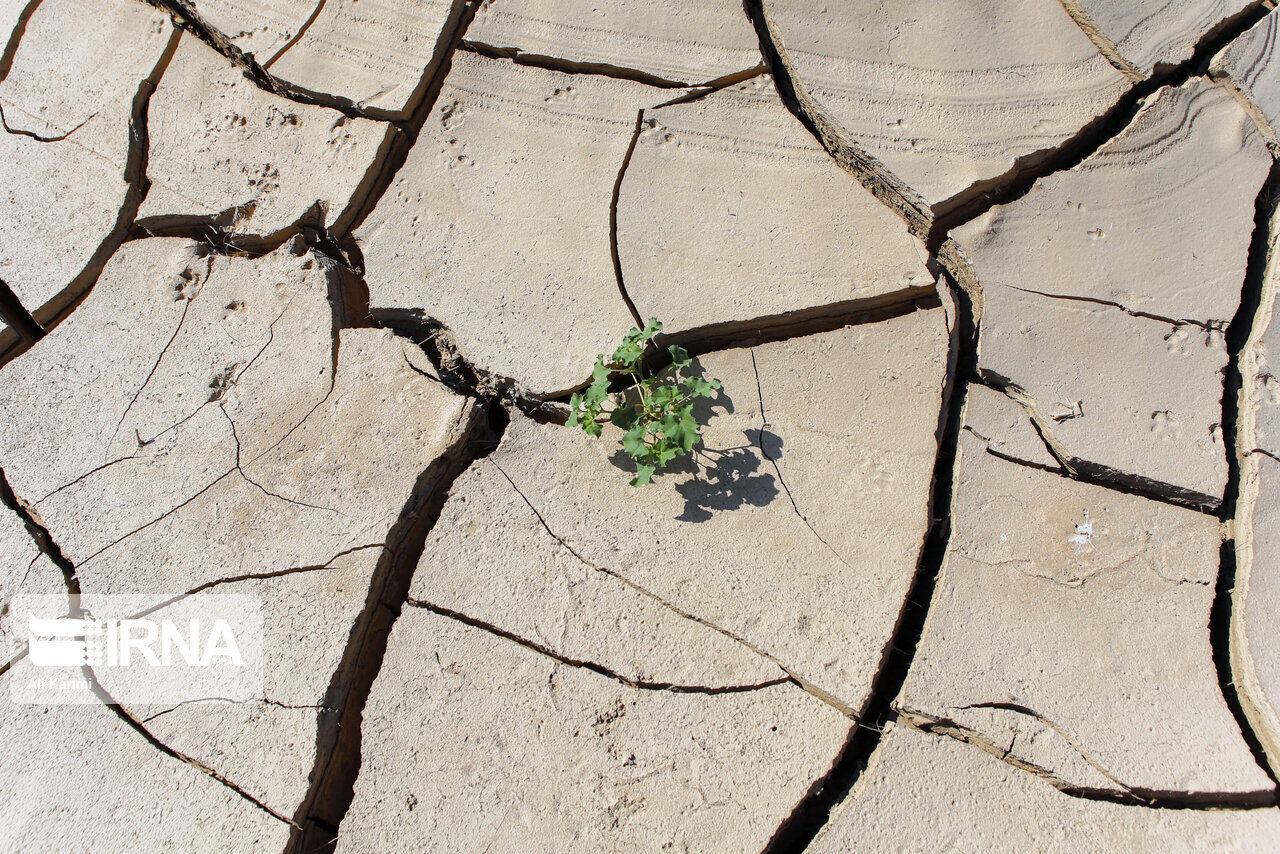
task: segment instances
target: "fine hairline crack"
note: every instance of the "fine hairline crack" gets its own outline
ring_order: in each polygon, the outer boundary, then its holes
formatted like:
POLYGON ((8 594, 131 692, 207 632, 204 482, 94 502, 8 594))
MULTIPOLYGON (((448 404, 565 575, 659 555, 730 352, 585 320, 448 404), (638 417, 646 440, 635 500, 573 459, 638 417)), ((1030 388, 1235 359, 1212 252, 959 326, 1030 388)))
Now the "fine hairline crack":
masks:
POLYGON ((597 75, 636 82, 662 89, 681 89, 707 84, 673 80, 638 69, 602 62, 581 62, 525 51, 517 47, 509 47, 490 44, 481 41, 463 38, 459 43, 458 49, 490 59, 509 60, 514 63, 569 74, 597 75))
POLYGON ((659 89, 688 91, 654 107, 656 108, 669 106, 698 99, 719 90, 767 73, 767 67, 762 63, 701 81, 676 80, 632 67, 603 62, 577 61, 555 56, 527 51, 517 47, 496 45, 473 39, 463 39, 457 44, 460 50, 493 60, 508 60, 516 64, 572 75, 599 76, 640 83, 659 89))
POLYGON ((882 742, 885 725, 896 718, 893 704, 906 680, 920 640, 951 535, 951 508, 956 481, 956 464, 969 378, 976 372, 976 328, 968 293, 944 276, 947 292, 943 302, 952 329, 946 379, 940 391, 940 417, 937 433, 937 446, 929 502, 929 524, 922 542, 917 565, 893 630, 885 646, 859 720, 825 774, 815 782, 773 833, 765 847, 764 854, 788 854, 806 849, 826 824, 834 807, 845 801, 882 742))
POLYGON ((172 747, 155 736, 141 721, 114 699, 100 683, 91 667, 83 664, 82 672, 94 696, 127 727, 141 737, 155 750, 175 760, 183 763, 203 773, 269 816, 288 825, 294 825, 293 821, 275 810, 263 801, 215 769, 172 747))
MULTIPOLYGON (((409 604, 418 607, 428 607, 430 606, 420 605, 415 602, 411 601, 407 603, 409 604)), ((529 503, 527 498, 522 494, 518 488, 516 489, 517 493, 520 493, 522 499, 524 499, 527 504, 529 503)), ((560 540, 561 543, 572 552, 574 550, 568 546, 563 540, 560 540)), ((535 508, 534 509, 532 504, 529 504, 530 508, 537 514, 537 510, 535 508)), ((548 532, 552 534, 553 537, 557 536, 548 528, 547 527, 548 532)), ((515 642, 521 642, 521 641, 514 638, 511 639, 515 642)), ((574 552, 575 556, 579 557, 579 561, 583 559, 575 553, 577 552, 574 552)), ((615 224, 615 232, 614 237, 616 241, 616 222, 615 224)), ((619 183, 621 180, 622 175, 620 171, 619 178, 619 183)), ((788 681, 785 679, 781 679, 783 680, 779 680, 779 682, 783 682, 788 681)), ((313 13, 313 18, 315 14, 318 14, 318 9, 317 7, 317 12, 313 13)), ((941 522, 944 520, 938 520, 934 523, 937 524, 937 522, 941 522)), ((544 520, 543 522, 543 526, 546 527, 546 524, 544 520)), ((542 518, 539 514, 539 520, 542 521, 542 518)), ((515 485, 513 481, 511 486, 515 487, 515 485)), ((320 6, 321 5, 323 5, 323 0, 321 0, 320 6)), ((600 571, 608 572, 608 570, 603 570, 603 569, 600 571)), ((616 208, 616 197, 615 199, 615 210, 616 208)), ((627 580, 625 579, 620 579, 625 582, 627 580)), ((503 472, 505 478, 506 475, 505 472, 503 472)), ((561 538, 557 537, 555 538, 558 540, 561 538)), ((621 281, 619 281, 620 286, 621 288, 621 281)), ((633 141, 633 148, 634 146, 634 139, 633 141)), ((623 292, 625 296, 625 289, 623 292)), ((763 412, 763 405, 762 407, 762 414, 763 412)), ((496 462, 495 464, 495 468, 497 466, 496 462)), ((510 481, 510 478, 508 477, 508 481, 510 481)), ((625 163, 623 168, 625 169, 625 163)), ((595 568, 599 569, 601 568, 597 567, 595 568)), ((661 603, 665 605, 667 603, 661 603)), ((689 616, 687 615, 682 615, 685 616, 689 616)), ((697 619, 695 618, 690 618, 693 619, 697 619)), ((797 507, 797 511, 798 513, 798 509, 797 507)), ((714 626, 711 628, 715 628, 714 626)), ((870 727, 866 728, 870 729, 870 727)), ((501 471, 500 467, 499 470, 501 471)), ((305 421, 305 416, 304 419, 305 421)), ((794 506, 794 501, 793 504, 794 506)))
MULTIPOLYGON (((1121 470, 1072 455, 1054 432, 1053 419, 1045 417, 1032 397, 1010 380, 987 370, 979 369, 971 381, 1005 396, 1023 411, 1044 448, 1057 464, 1059 468, 1051 468, 997 452, 988 446, 988 452, 1003 460, 1097 487, 1209 515, 1216 515, 1221 503, 1220 498, 1127 471, 1121 470)), ((969 430, 987 442, 991 439, 969 430)))
POLYGON ((684 619, 697 623, 726 637, 778 667, 793 681, 804 690, 835 708, 847 717, 856 717, 852 709, 845 703, 797 674, 776 656, 764 650, 737 634, 680 608, 618 572, 591 562, 582 555, 567 541, 553 530, 537 508, 502 467, 489 456, 483 460, 494 466, 533 513, 547 533, 580 562, 586 567, 613 577, 637 592, 684 619))
POLYGON ((801 512, 791 490, 782 474, 778 459, 771 455, 765 447, 765 436, 770 426, 765 408, 762 384, 756 359, 755 348, 751 347, 749 351, 754 375, 761 417, 761 426, 758 432, 756 444, 761 454, 772 466, 779 482, 787 496, 795 514, 811 532, 820 543, 848 569, 854 570, 854 566, 820 534, 805 514, 801 512))
POLYGON ((564 665, 591 671, 636 689, 712 695, 749 692, 795 682, 790 676, 784 676, 758 683, 721 686, 713 686, 659 682, 631 678, 593 661, 570 657, 533 640, 503 629, 493 624, 445 607, 410 596, 406 604, 505 639, 564 665))
MULTIPOLYGON (((1072 784, 1045 768, 1016 756, 995 744, 982 733, 947 716, 904 708, 896 712, 895 722, 935 737, 950 738, 976 747, 1014 768, 1040 779, 1057 789, 1064 795, 1082 800, 1104 802, 1147 809, 1203 811, 1243 811, 1275 808, 1277 804, 1276 791, 1272 789, 1244 792, 1185 792, 1173 790, 1158 790, 1125 785, 1088 757, 1058 729, 1030 710, 1024 712, 1057 732, 1084 761, 1119 787, 1115 790, 1072 784)), ((998 703, 981 703, 971 707, 1005 709, 1022 713, 1024 708, 1016 704, 998 703)))
POLYGON ((957 710, 978 710, 982 709, 1007 711, 1033 719, 1046 727, 1061 737, 1083 761, 1126 792, 1132 792, 1133 788, 1125 784, 1100 764, 1089 756, 1079 744, 1077 739, 1062 726, 1047 717, 1024 705, 1010 702, 991 701, 966 704, 957 710))
POLYGON ((314 710, 335 711, 320 704, 290 704, 263 697, 256 697, 242 700, 218 696, 207 696, 185 700, 143 718, 138 722, 145 724, 190 705, 221 703, 236 705, 250 705, 257 704, 292 710, 314 710))
POLYGON ((1227 320, 1202 320, 1191 318, 1174 318, 1134 309, 1119 302, 1093 297, 1056 293, 1012 285, 1004 285, 1012 290, 1043 297, 1048 299, 1082 303, 1117 309, 1135 318, 1155 321, 1172 326, 1194 326, 1206 331, 1220 332, 1224 330, 1227 320))
MULTIPOLYGON (((84 665, 81 670, 95 697, 128 727, 142 737, 155 749, 204 773, 247 801, 278 820, 291 824, 290 820, 275 811, 241 787, 209 767, 175 750, 158 739, 141 723, 119 704, 99 683, 91 667, 84 665)), ((18 515, 38 548, 61 572, 68 597, 74 611, 79 612, 80 582, 75 565, 66 557, 49 531, 22 500, 17 497, 8 481, 4 471, 0 468, 0 502, 18 515)), ((5 674, 20 655, 5 663, 0 674, 5 674)))

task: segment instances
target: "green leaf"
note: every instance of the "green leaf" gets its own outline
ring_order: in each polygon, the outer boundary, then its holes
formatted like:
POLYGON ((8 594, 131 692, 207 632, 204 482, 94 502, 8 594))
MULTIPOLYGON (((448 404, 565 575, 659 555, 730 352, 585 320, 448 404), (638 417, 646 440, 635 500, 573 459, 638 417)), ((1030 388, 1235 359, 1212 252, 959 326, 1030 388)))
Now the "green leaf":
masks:
POLYGON ((644 331, 633 327, 624 338, 622 343, 613 355, 613 360, 621 372, 632 372, 643 356, 647 337, 644 331))
POLYGON ((667 348, 672 361, 670 368, 655 376, 644 376, 643 363, 647 345, 664 326, 657 318, 650 318, 642 328, 632 328, 607 362, 605 356, 598 357, 593 367, 591 381, 585 390, 571 394, 567 424, 579 427, 591 436, 600 437, 606 420, 622 430, 621 444, 623 449, 637 464, 637 476, 631 481, 635 487, 647 484, 658 469, 687 454, 701 441, 700 426, 694 416, 693 399, 712 396, 721 385, 718 381, 696 376, 680 379, 681 371, 691 368, 693 360, 684 348, 674 345, 667 348), (630 375, 636 382, 632 388, 618 395, 610 394, 610 386, 620 376, 630 375))
POLYGON ((598 415, 604 402, 608 399, 611 371, 604 363, 601 356, 593 369, 593 380, 581 395, 581 400, 585 411, 590 415, 592 420, 598 415))
POLYGON ((682 383, 687 391, 688 396, 696 398, 700 397, 707 398, 714 397, 716 390, 721 386, 716 380, 709 381, 700 377, 695 376, 686 378, 682 383))
POLYGON ((690 451, 699 439, 698 426, 691 417, 679 417, 673 414, 663 418, 661 425, 663 435, 682 451, 686 452, 690 451))
POLYGON ((637 465, 637 476, 631 480, 630 485, 636 487, 647 485, 655 471, 655 466, 647 464, 641 463, 637 465))
POLYGON ((648 450, 644 440, 646 425, 642 422, 638 422, 626 431, 622 439, 622 445, 625 452, 634 458, 642 457, 648 450))
POLYGON ((639 409, 633 405, 617 407, 610 415, 610 419, 613 424, 621 429, 628 430, 634 425, 639 417, 639 409))
POLYGON ((625 344, 614 351, 612 359, 617 366, 620 373, 628 373, 634 371, 644 352, 642 343, 625 344))
POLYGON ((674 345, 670 345, 668 350, 672 358, 672 366, 677 369, 682 369, 692 365, 692 359, 684 348, 674 345))
POLYGON ((574 392, 571 396, 569 403, 570 414, 567 423, 568 426, 583 426, 580 419, 582 404, 582 397, 580 393, 574 392))
POLYGON ((663 409, 668 409, 674 405, 682 396, 678 388, 671 385, 665 385, 654 388, 650 395, 650 405, 656 407, 663 409))

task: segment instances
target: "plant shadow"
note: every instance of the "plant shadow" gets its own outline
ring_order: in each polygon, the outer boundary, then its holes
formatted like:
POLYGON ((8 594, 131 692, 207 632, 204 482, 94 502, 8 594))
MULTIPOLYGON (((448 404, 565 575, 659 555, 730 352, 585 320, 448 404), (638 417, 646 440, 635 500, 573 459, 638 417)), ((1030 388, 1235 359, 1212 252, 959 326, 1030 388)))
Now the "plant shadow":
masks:
MULTIPOLYGON (((749 429, 743 431, 744 444, 723 448, 696 447, 692 454, 678 459, 657 473, 654 479, 670 477, 678 479, 675 489, 685 501, 684 507, 677 520, 689 522, 709 521, 715 512, 736 510, 745 506, 764 507, 778 497, 779 490, 775 475, 766 469, 782 455, 782 438, 767 430, 749 429)), ((694 413, 699 424, 706 426, 713 418, 735 411, 731 398, 721 389, 714 398, 697 400, 694 413)), ((634 474, 636 464, 620 447, 609 459, 619 469, 634 474)))

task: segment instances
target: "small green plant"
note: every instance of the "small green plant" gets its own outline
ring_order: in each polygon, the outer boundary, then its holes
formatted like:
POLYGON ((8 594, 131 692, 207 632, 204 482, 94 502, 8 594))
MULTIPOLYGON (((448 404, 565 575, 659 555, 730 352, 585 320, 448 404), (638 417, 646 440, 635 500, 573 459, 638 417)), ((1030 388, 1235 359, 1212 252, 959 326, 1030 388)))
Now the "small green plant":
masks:
POLYGON ((623 449, 636 463, 637 473, 630 485, 641 486, 649 483, 654 472, 679 456, 690 453, 701 440, 701 428, 693 414, 695 399, 713 397, 721 385, 718 380, 686 375, 693 360, 684 349, 674 345, 667 348, 672 360, 670 368, 648 376, 642 364, 647 345, 663 325, 657 318, 650 318, 643 329, 633 328, 608 360, 603 354, 597 358, 592 374, 592 381, 585 391, 571 395, 569 425, 578 426, 593 437, 601 437, 604 423, 611 423, 624 431, 621 442, 623 449), (633 384, 623 392, 611 395, 609 388, 618 376, 631 378, 633 384))

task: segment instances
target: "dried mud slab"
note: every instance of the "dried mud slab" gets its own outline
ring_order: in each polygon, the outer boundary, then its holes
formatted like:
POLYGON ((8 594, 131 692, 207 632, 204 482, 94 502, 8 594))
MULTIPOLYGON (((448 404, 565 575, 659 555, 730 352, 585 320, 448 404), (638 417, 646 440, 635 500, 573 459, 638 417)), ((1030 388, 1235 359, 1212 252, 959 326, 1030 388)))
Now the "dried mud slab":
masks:
POLYGON ((903 221, 840 168, 784 106, 770 77, 761 77, 684 104, 648 111, 620 188, 617 217, 618 251, 626 287, 641 316, 663 318, 666 334, 715 328, 722 331, 758 318, 802 319, 904 301, 933 291, 933 278, 924 266, 927 256, 923 243, 909 234, 903 221))
MULTIPOLYGON (((210 766, 282 815, 293 815, 307 791, 309 773, 332 747, 336 711, 347 691, 344 654, 364 629, 368 608, 388 582, 391 560, 441 480, 456 467, 476 415, 472 404, 422 373, 422 351, 385 330, 347 329, 336 338, 328 296, 339 273, 297 240, 262 259, 203 257, 186 240, 156 239, 126 244, 76 313, 21 358, 0 370, 0 461, 17 495, 32 505, 76 568, 85 595, 108 593, 179 594, 200 590, 259 595, 266 615, 264 694, 259 703, 191 703, 178 708, 129 706, 165 744, 210 766)), ((112 673, 98 674, 109 693, 112 673)))
POLYGON ((1277 134, 1280 127, 1280 62, 1275 59, 1280 16, 1271 11, 1264 19, 1231 43, 1227 49, 1214 58, 1210 72, 1237 94, 1258 123, 1261 132, 1275 154, 1280 144, 1277 134))
POLYGON ((140 228, 159 231, 194 222, 221 220, 233 234, 269 237, 285 230, 314 209, 317 223, 339 232, 347 226, 398 131, 390 126, 279 98, 259 88, 236 67, 190 34, 185 34, 151 101, 148 118, 151 147, 146 171, 153 184, 138 213, 140 228))
POLYGON ((1271 225, 1272 256, 1265 274, 1262 299, 1239 363, 1242 375, 1237 446, 1240 474, 1240 488, 1234 524, 1237 565, 1234 585, 1230 645, 1232 674, 1241 704, 1274 769, 1280 762, 1280 657, 1275 616, 1280 608, 1280 383, 1273 360, 1280 354, 1280 325, 1277 321, 1276 295, 1280 287, 1280 263, 1274 254, 1277 219, 1274 215, 1271 225))
MULTIPOLYGON (((145 704, 123 701, 124 707, 162 743, 212 768, 281 815, 293 817, 306 796, 312 772, 333 749, 334 727, 345 687, 344 656, 357 626, 379 564, 385 557, 382 543, 374 543, 311 566, 286 567, 273 563, 250 573, 269 577, 223 582, 207 589, 208 593, 255 596, 261 601, 264 632, 262 694, 250 700, 216 698, 178 704, 145 704)), ((188 514, 213 536, 229 536, 213 519, 218 510, 201 502, 188 514)), ((117 697, 126 696, 125 675, 101 667, 95 675, 106 691, 117 697)), ((246 496, 232 496, 220 504, 238 514, 273 511, 268 501, 255 507, 246 496)), ((180 603, 149 615, 156 620, 175 613, 181 626, 189 611, 180 603)), ((168 532, 179 535, 196 532, 190 518, 168 532)), ((117 592, 132 586, 106 583, 97 577, 92 586, 117 592)), ((289 520, 304 527, 319 519, 289 520)), ((83 596, 87 607, 92 607, 92 594, 83 596)), ((261 543, 248 551, 263 552, 261 543)))
MULTIPOLYGON (((410 602, 445 613, 458 614, 566 661, 587 662, 631 683, 691 690, 720 691, 784 680, 788 677, 778 665, 729 636, 676 611, 617 576, 583 561, 544 525, 536 512, 493 460, 487 458, 474 465, 451 486, 450 497, 431 532, 410 589, 410 602)), ((516 428, 533 436, 545 431, 523 420, 516 428)))
POLYGON ((986 444, 987 452, 997 457, 1048 470, 1061 471, 1061 467, 1039 434, 1025 407, 1004 393, 975 383, 968 386, 966 402, 964 429, 986 444))
POLYGON ((1222 333, 1240 303, 1253 228, 1254 202, 1272 162, 1251 119, 1223 88, 1197 79, 1177 88, 1162 90, 1126 130, 1077 167, 1038 182, 1029 194, 953 231, 954 238, 982 292, 980 371, 1016 386, 1039 413, 1045 434, 1079 467, 1182 501, 1212 508, 1222 497, 1227 475, 1217 410, 1227 356, 1222 333))
MULTIPOLYGON (((0 706, 0 735, 7 745, 0 760, 0 845, 9 850, 162 850, 225 849, 228 845, 253 850, 282 849, 288 839, 290 826, 192 765, 156 749, 105 706, 98 704, 46 706, 13 704, 6 696, 0 706)), ((0 690, 7 695, 12 674, 0 678, 0 690)))
MULTIPOLYGON (((595 573, 618 577, 678 615, 707 623, 745 647, 765 655, 810 689, 842 708, 857 713, 864 704, 917 565, 928 520, 928 503, 949 336, 940 309, 779 343, 713 353, 700 358, 707 375, 722 379, 726 392, 705 412, 704 451, 694 462, 663 475, 644 490, 630 488, 631 467, 611 428, 600 441, 570 429, 515 418, 488 463, 500 468, 554 536, 595 573)), ((419 567, 420 586, 435 585, 455 603, 475 604, 484 574, 458 589, 455 571, 438 573, 425 564, 419 567)), ((500 621, 512 631, 532 636, 538 624, 555 628, 554 613, 500 621)), ((671 668, 647 664, 657 680, 671 668)), ((688 666, 705 671, 700 655, 688 666)))
POLYGON ((433 110, 403 167, 374 210, 354 234, 363 254, 373 311, 395 319, 431 318, 449 327, 463 347, 463 355, 479 368, 514 379, 535 393, 554 393, 585 383, 596 354, 611 350, 634 322, 616 286, 610 242, 610 199, 634 133, 637 111, 660 97, 659 90, 633 82, 588 75, 570 75, 459 52, 433 110))
POLYGON ((740 3, 729 0, 697 0, 683 3, 672 0, 627 0, 605 4, 594 4, 577 0, 539 0, 533 3, 510 0, 493 0, 480 7, 466 33, 467 40, 515 54, 546 58, 570 66, 634 72, 670 84, 697 85, 761 64, 758 38, 740 3))
POLYGON ((128 225, 124 211, 137 201, 137 189, 131 181, 131 117, 163 69, 167 47, 177 36, 164 13, 131 0, 48 0, 35 7, 0 86, 0 107, 7 132, 0 131, 0 277, 39 322, 48 322, 80 294, 83 274, 103 262, 128 225))
POLYGON ((1219 504, 1228 479, 1221 425, 1222 374, 1229 360, 1222 331, 1135 317, 1117 309, 1086 301, 1060 300, 999 286, 985 290, 979 370, 988 380, 1004 386, 1032 412, 1045 439, 1076 471, 1184 504, 1211 509, 1219 504))
POLYGON ((227 41, 262 64, 268 63, 297 38, 327 0, 265 0, 258 2, 251 0, 188 0, 189 6, 204 23, 220 33, 227 41))
MULTIPOLYGON (((279 441, 328 395, 333 385, 334 348, 331 309, 327 300, 331 270, 286 248, 257 261, 204 255, 199 245, 175 237, 127 242, 108 264, 93 291, 66 321, 18 360, 0 369, 0 459, 14 491, 52 527, 65 554, 77 565, 131 531, 182 505, 219 477, 236 479, 237 452, 232 419, 253 419, 255 429, 245 432, 239 457, 251 472, 254 460, 279 441), (113 490, 130 498, 102 505, 113 490)), ((218 578, 228 567, 209 567, 194 583, 218 578)), ((132 576, 157 569, 143 563, 129 572, 132 576)))
POLYGON ((20 595, 65 595, 67 591, 61 571, 39 548, 19 515, 5 506, 0 506, 0 666, 8 662, 24 651, 27 635, 27 626, 14 624, 10 610, 14 597, 20 595))
POLYGON ((1280 761, 1280 655, 1275 644, 1277 632, 1275 616, 1280 604, 1280 460, 1258 451, 1247 456, 1242 462, 1240 495, 1235 523, 1237 568, 1233 599, 1231 634, 1231 658, 1233 682, 1252 729, 1265 750, 1272 768, 1280 761))
POLYGON ((408 846, 457 850, 483 843, 497 850, 645 850, 671 844, 678 849, 759 850, 847 739, 850 721, 834 709, 789 683, 739 693, 697 694, 638 689, 592 671, 562 663, 508 639, 411 606, 405 608, 391 632, 387 654, 363 715, 362 766, 338 842, 338 851, 363 851, 408 846))
POLYGON ((1221 534, 1215 518, 995 459, 974 436, 964 433, 953 514, 953 532, 921 641, 897 707, 920 725, 954 729, 999 755, 1027 766, 1070 788, 1117 793, 1250 796, 1270 790, 1272 783, 1255 762, 1220 692, 1208 628, 1215 592, 1221 534))
POLYGON ((270 74, 291 87, 353 105, 367 115, 395 119, 407 118, 425 94, 426 86, 437 71, 459 21, 463 4, 446 0, 328 0, 319 6, 317 15, 299 39, 266 66, 270 74))
POLYGON ((190 0, 198 17, 217 32, 216 37, 253 56, 261 67, 287 89, 358 109, 365 115, 391 119, 406 119, 424 94, 427 83, 438 68, 458 23, 463 4, 444 0, 269 0, 265 3, 252 3, 241 0, 190 0))
POLYGON ((1239 303, 1253 226, 1254 202, 1273 162, 1247 113, 1222 87, 1198 78, 1179 87, 1160 90, 1127 128, 1079 165, 1038 181, 1024 198, 994 209, 951 232, 985 291, 995 287, 1018 288, 1064 298, 1111 303, 1131 312, 1225 327, 1239 303))
POLYGON ((1251 0, 1155 0, 1151 2, 1134 2, 1130 0, 1063 0, 1063 4, 1090 35, 1120 66, 1136 76, 1148 77, 1161 68, 1176 65, 1189 59, 1198 43, 1231 18, 1257 4, 1251 0))
POLYGON ((1015 0, 994 5, 976 0, 912 0, 887 4, 864 0, 832 6, 817 0, 763 0, 773 38, 810 114, 826 118, 830 133, 873 157, 872 171, 888 171, 905 185, 906 201, 927 216, 947 207, 945 201, 1010 172, 1019 162, 1059 146, 1108 109, 1131 84, 1109 63, 1055 0, 1015 0))
POLYGON ((1023 851, 1192 851, 1221 850, 1263 852, 1271 850, 1280 831, 1280 813, 1273 809, 1245 811, 1165 810, 1092 801, 1065 795, 1045 782, 974 747, 949 738, 926 734, 891 723, 868 768, 808 850, 822 854, 841 852, 893 852, 905 850, 1023 851))

